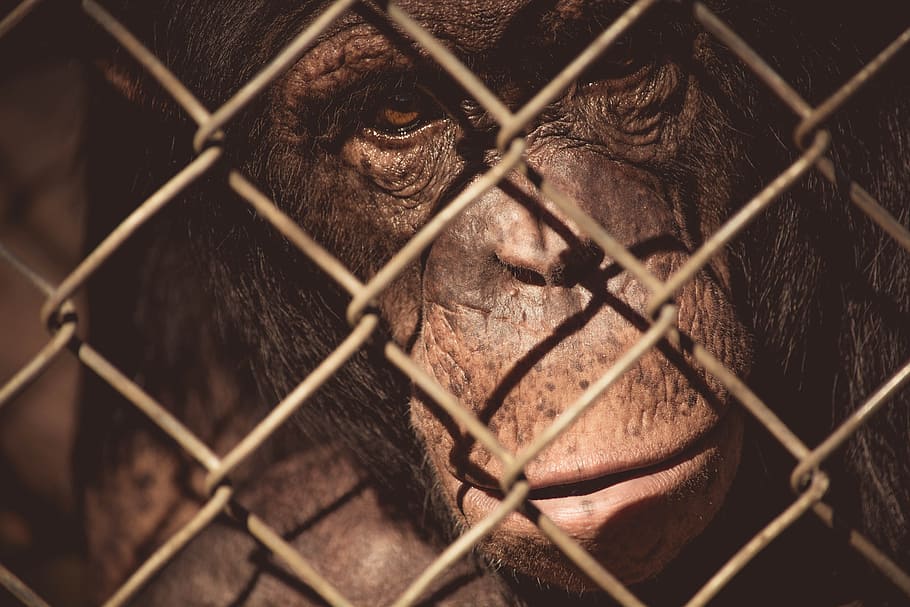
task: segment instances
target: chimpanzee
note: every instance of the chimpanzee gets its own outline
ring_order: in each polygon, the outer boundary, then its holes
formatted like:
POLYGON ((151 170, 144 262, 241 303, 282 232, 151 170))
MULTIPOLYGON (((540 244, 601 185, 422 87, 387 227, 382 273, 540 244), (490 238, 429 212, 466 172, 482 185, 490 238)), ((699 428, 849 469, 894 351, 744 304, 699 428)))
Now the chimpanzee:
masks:
MULTIPOLYGON (((459 534, 477 524, 501 502, 501 461, 384 358, 389 339, 483 422, 506 450, 515 453, 528 446, 635 343, 649 327, 648 288, 610 257, 538 187, 543 181, 571 198, 661 280, 670 277, 718 227, 799 155, 791 133, 799 120, 734 54, 698 24, 688 3, 661 2, 649 11, 522 131, 525 165, 482 193, 374 302, 382 328, 232 479, 243 507, 267 520, 355 604, 388 604, 459 534)), ((910 355, 910 256, 849 202, 849 177, 864 186, 907 226, 910 185, 910 101, 906 52, 823 126, 831 132, 830 159, 847 175, 836 187, 812 170, 675 294, 681 340, 663 340, 613 383, 579 419, 524 468, 530 499, 433 585, 421 604, 604 604, 610 600, 533 525, 542 512, 645 601, 675 605, 687 599, 744 543, 795 499, 787 483, 794 461, 691 354, 699 343, 756 391, 809 446, 817 444, 910 355)), ((335 21, 282 77, 223 129, 223 160, 128 242, 90 284, 91 342, 222 454, 345 339, 347 294, 228 187, 228 171, 236 168, 365 282, 429 220, 502 158, 495 118, 385 15, 383 2, 363 2, 335 21)), ((900 594, 846 545, 850 526, 865 532, 901 565, 910 566, 910 420, 905 392, 825 464, 836 519, 833 531, 809 513, 749 565, 717 598, 719 604, 898 604, 900 594)), ((98 380, 86 382, 78 461, 85 489, 86 533, 104 595, 193 512, 203 472, 98 380)), ((141 200, 192 160, 194 124, 126 52, 97 30, 90 60, 99 68, 89 126, 90 241, 97 242, 141 200)), ((463 61, 510 109, 520 108, 628 6, 623 1, 539 0, 429 2, 402 0, 399 5, 463 61)), ((211 109, 226 101, 323 9, 327 2, 111 2, 103 3, 211 109)), ((811 103, 819 103, 910 24, 910 11, 896 3, 767 5, 717 2, 710 5, 811 103)), ((138 596, 143 604, 320 604, 320 599, 226 516, 183 550, 138 596)))

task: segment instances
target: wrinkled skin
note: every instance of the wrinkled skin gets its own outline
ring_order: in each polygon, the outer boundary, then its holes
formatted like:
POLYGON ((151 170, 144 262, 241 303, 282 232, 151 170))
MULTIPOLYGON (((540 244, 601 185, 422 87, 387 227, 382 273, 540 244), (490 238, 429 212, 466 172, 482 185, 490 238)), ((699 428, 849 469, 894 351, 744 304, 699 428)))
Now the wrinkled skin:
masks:
MULTIPOLYGON (((647 290, 598 251, 592 242, 516 173, 465 210, 430 249, 422 263, 381 300, 394 336, 414 336, 411 352, 418 364, 485 422, 505 450, 519 453, 555 420, 643 334, 647 290), (400 309, 418 311, 416 320, 400 309)), ((589 411, 524 469, 533 493, 548 496, 532 502, 627 582, 643 581, 661 570, 712 518, 730 485, 738 460, 741 426, 721 385, 692 366, 680 351, 667 344, 648 354, 597 398, 589 411)), ((674 161, 696 127, 705 102, 672 56, 608 58, 607 77, 585 78, 529 129, 527 161, 534 171, 572 198, 624 245, 639 252, 648 270, 664 280, 685 261, 696 238, 683 223, 687 206, 722 209, 728 202, 707 197, 728 194, 729 188, 717 182, 702 200, 663 179, 655 168, 674 161)), ((381 95, 375 119, 340 140, 344 171, 356 171, 373 192, 366 206, 376 211, 372 233, 400 229, 405 239, 424 221, 456 174, 466 186, 496 160, 486 149, 469 150, 481 159, 472 162, 459 152, 481 120, 446 98, 413 101, 406 109, 416 117, 403 133, 384 126, 396 95, 421 97, 420 81, 412 88, 405 84, 381 95), (451 116, 433 106, 451 107, 451 116)), ((412 397, 412 417, 454 516, 467 527, 477 524, 497 505, 502 464, 423 396, 412 397)), ((407 69, 411 63, 371 28, 350 24, 296 65, 287 96, 306 95, 311 87, 330 97, 370 69, 407 69)), ((733 310, 727 269, 722 261, 687 285, 678 295, 679 327, 742 375, 748 368, 749 341, 733 310)), ((483 542, 486 554, 548 580, 576 587, 587 587, 523 515, 515 514, 483 542)), ((521 6, 507 3, 499 6, 492 32, 485 25, 490 16, 465 7, 407 5, 434 33, 479 56, 512 42, 498 28, 513 21, 521 6)), ((541 55, 547 54, 567 37, 584 34, 594 8, 567 1, 555 9, 578 17, 559 24, 559 31, 542 30, 541 55)), ((535 83, 512 82, 504 69, 503 98, 515 104, 532 92, 535 83)), ((709 218, 702 218, 701 233, 713 231, 709 218)))
MULTIPOLYGON (((658 16, 636 26, 526 128, 526 170, 515 170, 480 195, 377 300, 385 331, 419 366, 479 418, 508 453, 522 453, 606 374, 649 328, 647 288, 609 257, 534 184, 543 181, 565 194, 664 281, 769 177, 786 164, 775 158, 741 158, 747 136, 730 125, 744 119, 724 96, 741 93, 736 75, 723 76, 719 49, 702 30, 682 25, 685 13, 666 6, 658 16)), ((476 560, 463 561, 433 587, 432 603, 492 605, 564 601, 536 583, 601 601, 595 587, 534 525, 542 513, 624 582, 633 585, 686 577, 685 594, 707 574, 679 554, 705 533, 729 496, 744 449, 744 416, 721 383, 693 361, 691 343, 699 343, 741 378, 757 373, 753 327, 773 325, 744 300, 757 289, 743 285, 752 266, 726 248, 674 295, 680 340, 662 340, 594 398, 590 408, 523 468, 531 499, 479 542, 476 560), (511 573, 493 576, 486 564, 511 573)), ((343 17, 229 130, 231 159, 283 208, 366 282, 435 214, 498 161, 495 122, 420 50, 390 28, 368 4, 343 17)), ((291 446, 300 436, 282 437, 276 451, 293 453, 264 478, 238 471, 242 503, 268 520, 347 595, 370 604, 390 603, 458 532, 478 524, 501 503, 503 463, 421 390, 375 369, 385 364, 369 349, 338 382, 301 412, 307 446, 291 446)), ((215 194, 192 193, 170 230, 159 229, 148 259, 140 292, 154 293, 180 272, 200 310, 165 319, 153 304, 138 311, 140 331, 156 351, 145 358, 163 372, 147 374, 147 386, 223 452, 260 416, 247 402, 269 406, 295 386, 347 333, 340 317, 348 299, 242 205, 215 204, 215 194), (204 359, 205 388, 176 386, 204 359), (197 347, 177 338, 170 345, 161 335, 199 335, 197 347)), ((621 5, 570 0, 551 2, 438 3, 404 0, 399 4, 450 48, 514 111, 622 11, 621 5)), ((310 605, 317 599, 288 582, 259 581, 253 542, 228 526, 215 526, 169 567, 143 598, 151 605, 219 592, 217 600, 310 605), (247 553, 243 564, 212 564, 211 554, 247 553)), ((245 66, 235 74, 211 69, 212 59, 191 47, 175 59, 177 72, 215 108, 237 84, 223 79, 247 77, 309 19, 307 6, 278 17, 249 2, 250 39, 264 39, 256 24, 268 30, 261 47, 223 41, 226 62, 245 66)), ((119 462, 120 478, 89 482, 90 541, 102 554, 117 537, 119 562, 107 564, 108 585, 135 566, 127 555, 157 541, 160 526, 142 536, 120 520, 131 506, 107 506, 106 495, 128 503, 133 488, 128 465, 119 462)), ((765 341, 765 357, 777 366, 777 341, 792 322, 794 335, 817 327, 801 316, 821 283, 821 271, 795 248, 775 254, 785 273, 761 298, 773 303, 787 294, 792 312, 765 341)), ((103 62, 109 81, 146 111, 174 111, 153 87, 116 62, 103 62)), ((153 39, 160 46, 185 37, 179 28, 227 31, 218 19, 194 14, 153 39)), ((181 498, 144 498, 142 510, 153 520, 164 520, 181 498)), ((760 511, 749 527, 724 519, 746 535, 770 517, 760 511)), ((731 553, 727 546, 703 562, 710 572, 731 553)), ((166 466, 158 466, 162 483, 174 483, 166 466)), ((114 435, 125 444, 135 435, 120 429, 114 435)), ((132 27, 146 27, 140 13, 132 27)))

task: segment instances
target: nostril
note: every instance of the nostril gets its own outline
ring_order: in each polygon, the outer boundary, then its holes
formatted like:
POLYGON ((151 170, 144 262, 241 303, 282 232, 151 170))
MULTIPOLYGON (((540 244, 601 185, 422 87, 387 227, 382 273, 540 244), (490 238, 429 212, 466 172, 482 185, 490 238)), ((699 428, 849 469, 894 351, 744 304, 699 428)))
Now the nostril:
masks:
POLYGON ((597 272, 604 259, 604 254, 597 246, 580 244, 564 251, 557 256, 552 256, 546 259, 537 259, 530 255, 520 256, 513 256, 499 252, 494 253, 495 261, 506 269, 515 280, 529 285, 563 287, 571 288, 597 272))
POLYGON ((605 259, 605 255, 601 249, 592 243, 580 244, 564 252, 560 257, 560 266, 563 270, 559 278, 564 286, 573 286, 586 278, 599 271, 601 265, 605 259))
POLYGON ((530 268, 517 265, 508 262, 496 255, 496 261, 507 269, 514 278, 519 281, 530 285, 539 286, 544 286, 548 283, 546 277, 541 273, 530 268))

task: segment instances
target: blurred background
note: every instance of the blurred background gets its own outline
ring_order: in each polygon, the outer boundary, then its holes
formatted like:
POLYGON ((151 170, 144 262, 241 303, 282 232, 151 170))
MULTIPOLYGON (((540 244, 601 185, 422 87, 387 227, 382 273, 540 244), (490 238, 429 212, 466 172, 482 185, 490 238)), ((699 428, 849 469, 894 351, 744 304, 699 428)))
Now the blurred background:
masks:
MULTIPOLYGON (((41 3, 0 39, 0 244, 55 285, 79 262, 84 205, 83 164, 80 147, 84 130, 85 88, 82 68, 74 56, 76 32, 41 3)), ((53 605, 82 605, 82 541, 71 467, 79 367, 69 352, 64 352, 36 382, 0 409, 0 561, 53 605)), ((0 386, 7 382, 50 339, 38 316, 44 296, 8 263, 0 257, 0 386)), ((0 20, 9 15, 18 3, 0 1, 0 20)), ((21 604, 0 587, 0 606, 21 604)), ((80 324, 88 321, 81 313, 80 324)))

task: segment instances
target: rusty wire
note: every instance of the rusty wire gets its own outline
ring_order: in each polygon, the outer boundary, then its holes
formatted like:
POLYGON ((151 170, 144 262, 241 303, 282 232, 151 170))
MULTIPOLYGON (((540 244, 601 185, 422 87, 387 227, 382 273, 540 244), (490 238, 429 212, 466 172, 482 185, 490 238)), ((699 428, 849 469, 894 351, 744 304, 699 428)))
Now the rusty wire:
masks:
MULTIPOLYGON (((226 181, 238 195, 351 296, 346 315, 352 330, 333 352, 222 458, 152 397, 117 370, 116 366, 76 336, 77 321, 71 297, 136 231, 194 181, 207 174, 224 156, 222 128, 281 76, 310 48, 325 30, 359 0, 336 0, 225 103, 212 112, 116 19, 95 0, 83 0, 83 12, 137 60, 199 127, 191 144, 198 155, 138 207, 55 288, 42 279, 29 267, 0 246, 1 256, 47 297, 39 315, 52 334, 46 345, 0 388, 0 407, 11 400, 67 349, 149 418, 205 469, 208 500, 188 523, 155 551, 105 603, 112 606, 124 604, 167 562, 223 512, 237 519, 251 535, 284 561, 293 573, 332 606, 349 606, 349 600, 257 515, 235 508, 228 477, 372 336, 380 321, 370 306, 466 207, 512 172, 532 173, 525 161, 524 133, 533 120, 630 27, 656 4, 657 0, 637 0, 522 107, 513 112, 441 42, 394 3, 384 5, 387 18, 422 48, 487 111, 499 126, 496 142, 502 158, 443 208, 365 284, 282 211, 240 171, 229 168, 226 181)), ((650 293, 647 310, 653 324, 623 356, 576 400, 563 415, 519 454, 510 453, 469 409, 428 375, 396 343, 386 343, 384 356, 502 463, 502 501, 482 522, 468 529, 415 578, 394 604, 398 607, 414 605, 433 581, 525 502, 530 487, 523 477, 524 467, 587 409, 597 396, 663 339, 680 343, 674 294, 788 189, 814 169, 835 185, 849 184, 849 199, 906 250, 910 252, 910 232, 859 185, 842 176, 827 155, 832 136, 820 127, 910 40, 908 29, 822 103, 813 108, 740 37, 703 3, 693 4, 693 19, 729 48, 800 119, 792 138, 801 155, 721 226, 674 274, 664 281, 653 275, 639 260, 543 176, 534 175, 541 196, 556 205, 576 226, 650 293)), ((747 385, 697 342, 690 347, 694 359, 725 386, 738 401, 796 460, 791 479, 796 500, 729 559, 686 605, 705 605, 765 547, 811 509, 828 526, 835 524, 832 508, 823 501, 830 481, 820 466, 910 379, 910 361, 898 370, 814 450, 806 446, 747 385)), ((576 542, 542 514, 537 526, 592 580, 626 607, 644 604, 576 542)), ((850 544, 910 597, 910 576, 860 533, 850 529, 850 544)), ((26 605, 45 606, 44 601, 0 564, 0 582, 26 605)), ((24 0, 0 21, 0 37, 10 31, 37 4, 37 0, 24 0)))

